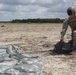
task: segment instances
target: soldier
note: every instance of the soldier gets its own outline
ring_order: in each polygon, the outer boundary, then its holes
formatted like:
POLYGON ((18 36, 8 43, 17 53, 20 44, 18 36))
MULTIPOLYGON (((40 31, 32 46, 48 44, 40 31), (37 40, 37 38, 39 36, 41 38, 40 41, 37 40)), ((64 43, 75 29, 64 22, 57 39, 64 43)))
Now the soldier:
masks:
POLYGON ((64 21, 63 26, 61 33, 61 41, 64 41, 64 36, 68 27, 69 25, 71 29, 71 39, 69 43, 70 43, 72 48, 73 48, 73 33, 76 29, 76 9, 74 7, 70 7, 67 9, 67 13, 69 17, 64 21))

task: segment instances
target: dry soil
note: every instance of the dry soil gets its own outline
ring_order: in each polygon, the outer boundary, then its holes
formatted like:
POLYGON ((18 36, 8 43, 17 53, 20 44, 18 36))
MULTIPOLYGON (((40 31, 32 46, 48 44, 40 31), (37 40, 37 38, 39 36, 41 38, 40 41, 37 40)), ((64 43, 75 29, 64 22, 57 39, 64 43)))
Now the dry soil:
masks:
MULTIPOLYGON (((42 75, 76 75, 76 59, 75 52, 73 52, 73 53, 69 55, 62 54, 58 55, 60 54, 53 55, 51 54, 51 50, 53 50, 54 46, 54 44, 60 40, 60 33, 62 28, 62 24, 55 24, 57 23, 53 24, 48 23, 42 24, 34 24, 18 23, 20 24, 12 23, 13 24, 9 23, 0 23, 0 44, 10 44, 18 46, 20 49, 25 51, 25 53, 27 53, 40 56, 41 57, 42 57, 43 66, 42 67, 42 75)), ((67 43, 68 39, 69 41, 71 37, 70 34, 70 29, 69 27, 65 36, 65 40, 67 43)))

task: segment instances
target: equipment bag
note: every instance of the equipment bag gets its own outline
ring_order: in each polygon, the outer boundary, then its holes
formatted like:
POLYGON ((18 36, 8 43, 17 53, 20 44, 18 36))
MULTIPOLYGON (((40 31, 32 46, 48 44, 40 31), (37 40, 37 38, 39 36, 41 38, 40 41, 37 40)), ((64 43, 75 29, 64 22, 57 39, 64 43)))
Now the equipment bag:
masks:
POLYGON ((69 42, 67 43, 61 41, 57 42, 54 46, 54 50, 53 51, 57 53, 70 53, 72 50, 71 44, 69 42))

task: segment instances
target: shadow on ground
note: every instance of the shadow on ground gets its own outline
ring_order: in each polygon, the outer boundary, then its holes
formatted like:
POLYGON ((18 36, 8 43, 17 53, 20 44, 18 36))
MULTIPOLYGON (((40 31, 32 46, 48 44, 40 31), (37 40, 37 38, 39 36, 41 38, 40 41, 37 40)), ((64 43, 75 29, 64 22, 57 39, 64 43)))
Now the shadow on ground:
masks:
POLYGON ((49 55, 54 55, 52 56, 57 55, 72 55, 72 53, 70 52, 58 52, 60 51, 56 52, 52 49, 50 50, 44 50, 40 51, 42 50, 34 51, 26 51, 25 53, 37 54, 46 55, 46 56, 49 55))

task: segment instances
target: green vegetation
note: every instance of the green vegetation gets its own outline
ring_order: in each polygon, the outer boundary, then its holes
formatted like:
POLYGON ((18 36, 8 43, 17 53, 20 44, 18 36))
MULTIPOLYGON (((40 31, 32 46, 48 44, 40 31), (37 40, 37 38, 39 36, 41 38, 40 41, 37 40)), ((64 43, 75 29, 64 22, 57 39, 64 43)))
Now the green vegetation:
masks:
POLYGON ((23 20, 18 19, 12 20, 11 23, 29 23, 27 24, 32 23, 61 23, 65 20, 64 19, 56 18, 47 19, 46 17, 46 19, 42 19, 38 18, 39 19, 21 19, 23 20))
POLYGON ((0 21, 0 23, 29 23, 27 24, 34 23, 63 23, 64 19, 56 18, 47 18, 43 19, 37 18, 39 19, 15 19, 11 21, 0 21))

